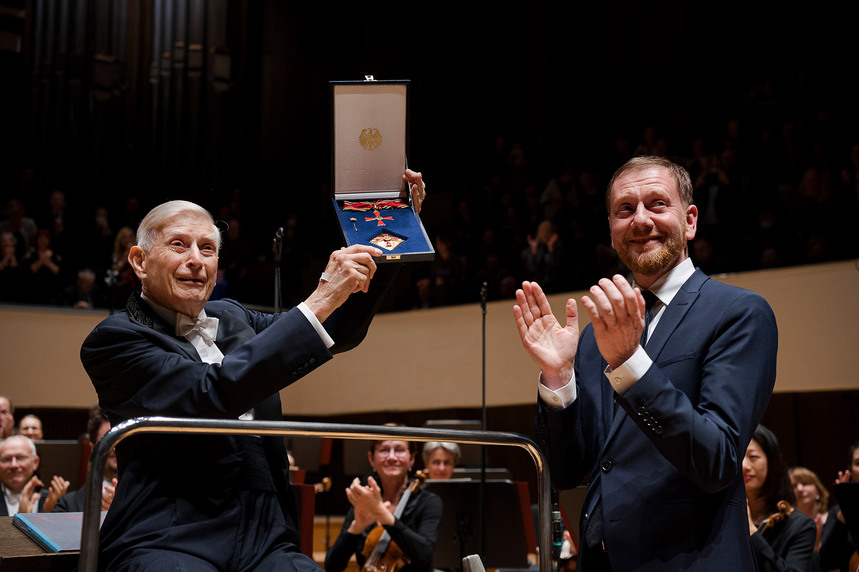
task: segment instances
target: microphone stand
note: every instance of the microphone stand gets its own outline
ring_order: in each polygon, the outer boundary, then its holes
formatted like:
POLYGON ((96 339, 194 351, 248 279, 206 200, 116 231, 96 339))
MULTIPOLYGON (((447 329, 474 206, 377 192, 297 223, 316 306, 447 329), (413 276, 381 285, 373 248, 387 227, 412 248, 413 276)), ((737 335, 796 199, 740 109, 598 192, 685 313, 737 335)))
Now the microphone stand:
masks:
POLYGON ((281 226, 277 231, 273 242, 274 262, 274 309, 275 313, 280 313, 282 304, 280 261, 282 252, 282 242, 284 229, 281 226))
MULTIPOLYGON (((487 282, 484 281, 481 286, 481 290, 480 294, 481 300, 482 324, 482 346, 481 350, 482 358, 482 404, 481 409, 482 413, 481 424, 482 431, 487 431, 486 412, 486 320, 487 282)), ((485 514, 485 503, 486 461, 486 446, 481 444, 481 481, 479 498, 480 518, 480 554, 486 555, 485 514)))

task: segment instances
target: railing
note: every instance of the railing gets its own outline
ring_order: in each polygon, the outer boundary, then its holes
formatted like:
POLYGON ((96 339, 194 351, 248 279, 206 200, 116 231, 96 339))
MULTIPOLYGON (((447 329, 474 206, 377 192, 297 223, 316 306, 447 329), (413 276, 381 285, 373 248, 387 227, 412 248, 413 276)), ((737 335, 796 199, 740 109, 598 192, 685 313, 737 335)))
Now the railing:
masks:
POLYGON ((89 461, 86 485, 79 566, 80 572, 93 572, 97 570, 101 492, 104 468, 110 450, 127 437, 142 433, 178 433, 315 436, 322 438, 361 439, 397 439, 413 441, 447 441, 485 445, 515 446, 527 450, 535 463, 538 474, 537 484, 539 528, 538 535, 540 572, 552 572, 551 488, 548 470, 541 451, 532 440, 520 434, 514 433, 346 424, 173 418, 161 417, 132 418, 110 430, 95 446, 89 461))

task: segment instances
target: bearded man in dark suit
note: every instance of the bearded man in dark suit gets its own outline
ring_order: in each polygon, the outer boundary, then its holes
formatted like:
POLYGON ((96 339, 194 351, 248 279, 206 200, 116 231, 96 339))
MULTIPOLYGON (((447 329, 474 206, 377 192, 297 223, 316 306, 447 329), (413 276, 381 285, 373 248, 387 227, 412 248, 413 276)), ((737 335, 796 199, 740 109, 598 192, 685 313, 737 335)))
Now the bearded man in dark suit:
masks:
POLYGON ((518 292, 514 315, 524 347, 541 369, 536 430, 544 440, 554 486, 561 489, 575 487, 590 473, 580 528, 582 532, 578 571, 696 571, 755 570, 749 539, 745 491, 741 469, 745 450, 770 398, 776 375, 777 327, 768 303, 757 294, 712 280, 692 265, 686 242, 695 236, 698 216, 687 171, 661 157, 635 157, 620 168, 609 183, 607 201, 612 246, 632 273, 633 282, 620 274, 600 280, 581 301, 592 322, 579 334, 577 302, 570 298, 566 304, 566 325, 558 323, 539 284, 526 282, 518 292))

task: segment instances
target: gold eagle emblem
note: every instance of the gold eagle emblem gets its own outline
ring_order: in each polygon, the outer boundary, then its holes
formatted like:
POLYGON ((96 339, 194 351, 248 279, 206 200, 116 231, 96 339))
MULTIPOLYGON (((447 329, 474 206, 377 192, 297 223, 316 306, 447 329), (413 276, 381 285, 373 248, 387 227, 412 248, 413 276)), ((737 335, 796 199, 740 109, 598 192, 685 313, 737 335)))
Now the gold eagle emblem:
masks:
POLYGON ((374 128, 367 128, 362 130, 358 138, 359 139, 359 143, 366 151, 372 151, 381 146, 382 142, 382 136, 378 129, 374 128))

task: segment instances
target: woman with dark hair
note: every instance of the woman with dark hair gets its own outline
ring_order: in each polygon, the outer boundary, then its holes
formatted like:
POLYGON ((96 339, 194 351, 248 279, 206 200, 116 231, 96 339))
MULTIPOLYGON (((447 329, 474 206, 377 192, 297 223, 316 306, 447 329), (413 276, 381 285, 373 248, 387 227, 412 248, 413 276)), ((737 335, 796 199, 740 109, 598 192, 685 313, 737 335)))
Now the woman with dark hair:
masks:
POLYGON ((790 571, 799 572, 810 572, 814 570, 813 561, 816 527, 812 520, 794 508, 795 498, 784 460, 776 436, 766 427, 759 424, 748 446, 742 467, 748 502, 748 517, 751 542, 760 572, 790 571))
POLYGON ((415 443, 399 440, 371 441, 367 458, 373 471, 363 483, 357 477, 345 491, 351 505, 346 515, 340 534, 325 559, 325 572, 343 572, 354 553, 359 568, 363 568, 371 545, 377 546, 381 526, 394 544, 385 558, 388 569, 394 566, 392 554, 400 553, 402 557, 396 564, 408 562, 400 568, 402 572, 429 572, 433 569, 432 559, 442 512, 442 500, 435 494, 410 486, 409 473, 415 462, 415 443), (398 511, 401 499, 405 499, 402 512, 398 511))

